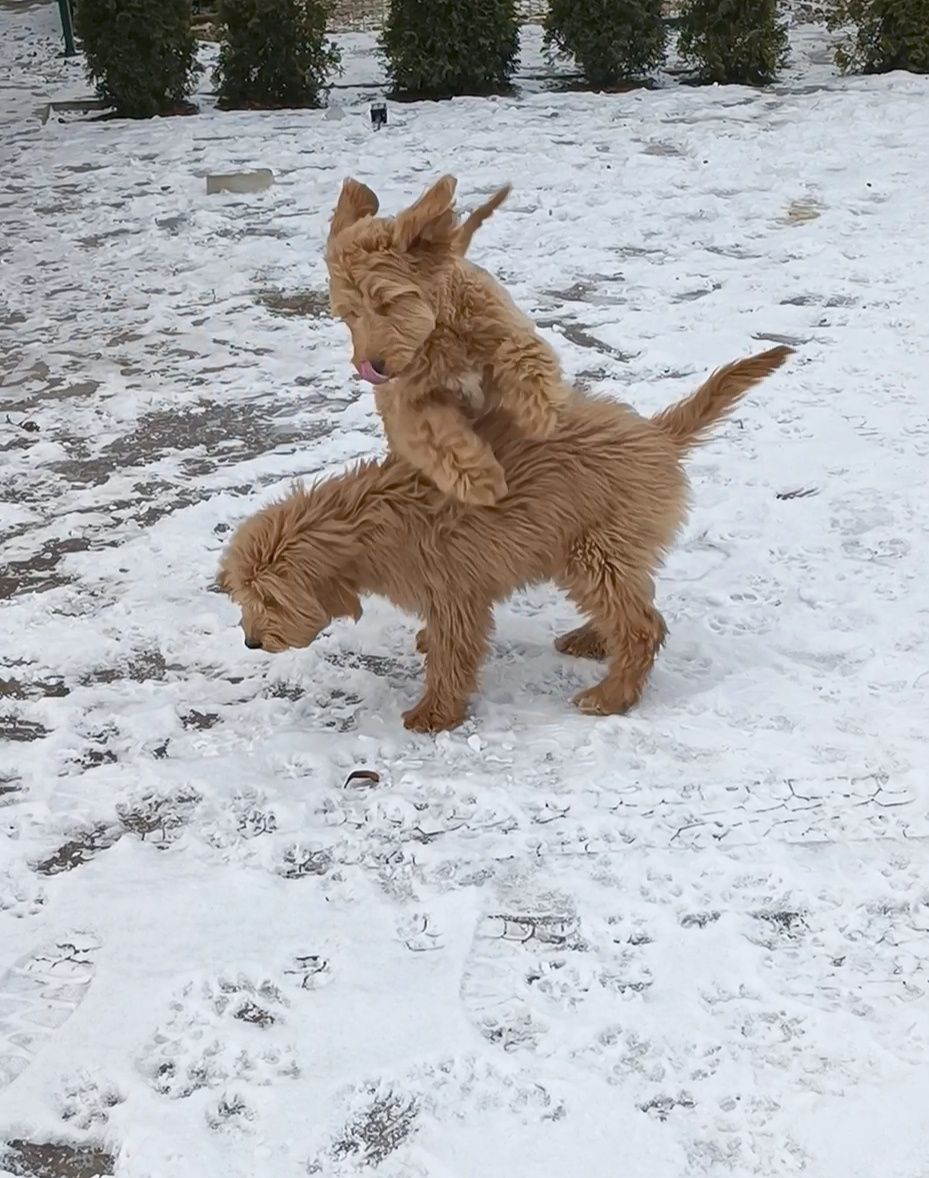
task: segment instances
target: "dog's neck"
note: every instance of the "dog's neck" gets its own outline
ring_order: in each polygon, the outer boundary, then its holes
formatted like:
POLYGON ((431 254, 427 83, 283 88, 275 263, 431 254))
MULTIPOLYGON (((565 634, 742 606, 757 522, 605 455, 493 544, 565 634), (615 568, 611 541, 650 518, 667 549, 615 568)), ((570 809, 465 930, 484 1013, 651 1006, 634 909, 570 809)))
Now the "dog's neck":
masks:
MULTIPOLYGON (((398 506, 402 503, 407 511, 411 505, 410 469, 391 458, 381 462, 369 461, 310 489, 294 492, 300 518, 299 528, 304 534, 309 566, 324 565, 348 587, 358 594, 374 591, 382 580, 382 566, 385 559, 390 563, 405 540, 405 527, 398 506), (399 487, 403 487, 403 496, 395 494, 399 487)), ((424 481, 422 487, 424 497, 428 490, 424 481)), ((413 486, 413 501, 417 497, 413 486)))

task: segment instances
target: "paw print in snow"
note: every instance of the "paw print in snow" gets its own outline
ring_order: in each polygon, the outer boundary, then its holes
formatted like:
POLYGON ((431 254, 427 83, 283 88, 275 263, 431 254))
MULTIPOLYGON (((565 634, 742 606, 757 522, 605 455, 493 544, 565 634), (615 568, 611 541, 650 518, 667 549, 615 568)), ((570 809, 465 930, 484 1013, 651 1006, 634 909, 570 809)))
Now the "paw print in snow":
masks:
POLYGON ((295 844, 284 853, 282 862, 278 870, 280 875, 287 879, 300 879, 309 876, 324 876, 330 871, 333 861, 332 852, 327 848, 312 849, 295 844))
POLYGON ((275 834, 278 824, 277 817, 264 795, 249 789, 236 793, 226 804, 212 808, 201 816, 201 825, 210 830, 206 837, 210 845, 218 849, 227 849, 242 844, 247 844, 266 835, 275 834))
MULTIPOLYGON (((399 1149, 415 1130, 420 1108, 415 1097, 378 1084, 364 1086, 351 1094, 349 1102, 353 1107, 343 1128, 332 1141, 328 1151, 332 1159, 349 1163, 350 1172, 357 1173, 357 1166, 376 1167, 399 1149)), ((310 1169, 309 1173, 323 1173, 323 1162, 319 1160, 316 1170, 310 1169)))
POLYGON ((143 1054, 139 1065, 156 1091, 173 1099, 184 1098, 198 1090, 224 1087, 231 1082, 264 1086, 281 1077, 295 1077, 299 1072, 292 1049, 272 1033, 283 1020, 287 1002, 274 984, 267 980, 257 984, 243 977, 199 985, 189 984, 174 1003, 167 1024, 156 1032, 143 1054))
POLYGON ((207 1123, 211 1129, 217 1132, 240 1132, 246 1130, 255 1117, 255 1113, 248 1105, 240 1093, 230 1091, 224 1093, 217 1103, 209 1108, 206 1115, 207 1123))
POLYGON ((320 989, 330 983, 333 975, 330 961, 325 956, 318 954, 295 955, 290 966, 284 970, 284 975, 293 981, 296 986, 303 990, 310 991, 320 989))
POLYGON ((441 950, 445 945, 444 935, 437 927, 428 913, 414 913, 398 922, 397 931, 397 938, 412 952, 420 953, 441 950))
POLYGON ((134 800, 118 804, 116 808, 118 818, 125 830, 154 845, 160 849, 165 849, 177 840, 193 815, 201 800, 200 796, 192 791, 178 791, 163 796, 147 793, 134 800))
POLYGON ((112 1084, 82 1069, 65 1082, 59 1101, 61 1119, 81 1130, 86 1130, 107 1124, 110 1110, 125 1100, 125 1096, 112 1084))
POLYGON ((33 872, 22 870, 17 872, 7 871, 0 874, 0 912, 6 912, 19 919, 37 914, 46 904, 46 893, 33 872))

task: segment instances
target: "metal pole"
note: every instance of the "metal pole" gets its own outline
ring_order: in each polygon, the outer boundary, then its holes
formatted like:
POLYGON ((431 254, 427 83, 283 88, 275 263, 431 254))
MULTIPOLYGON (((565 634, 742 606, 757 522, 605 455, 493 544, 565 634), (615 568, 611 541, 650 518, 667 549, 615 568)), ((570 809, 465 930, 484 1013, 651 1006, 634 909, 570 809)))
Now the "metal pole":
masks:
POLYGON ((76 51, 73 33, 73 24, 71 6, 70 0, 58 0, 59 10, 65 46, 64 55, 66 57, 76 56, 76 51))

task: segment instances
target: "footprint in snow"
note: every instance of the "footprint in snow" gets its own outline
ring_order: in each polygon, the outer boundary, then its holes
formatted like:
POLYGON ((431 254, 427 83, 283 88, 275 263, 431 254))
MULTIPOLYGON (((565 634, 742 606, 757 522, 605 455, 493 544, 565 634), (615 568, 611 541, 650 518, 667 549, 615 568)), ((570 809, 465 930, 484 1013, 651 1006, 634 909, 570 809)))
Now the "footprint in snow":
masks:
POLYGON ((100 946, 99 940, 91 933, 73 933, 48 943, 17 960, 0 978, 0 1088, 9 1085, 28 1067, 34 1057, 59 1027, 65 1023, 84 998, 95 971, 94 956, 100 946))

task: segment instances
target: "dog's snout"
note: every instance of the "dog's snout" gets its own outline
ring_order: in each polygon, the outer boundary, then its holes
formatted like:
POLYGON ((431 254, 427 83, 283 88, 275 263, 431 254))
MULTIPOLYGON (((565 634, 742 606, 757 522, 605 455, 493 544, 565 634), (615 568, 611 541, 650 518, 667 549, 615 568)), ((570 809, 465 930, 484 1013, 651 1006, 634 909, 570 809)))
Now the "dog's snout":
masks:
POLYGON ((244 639, 245 644, 248 649, 253 650, 262 649, 262 642, 246 635, 244 639))

